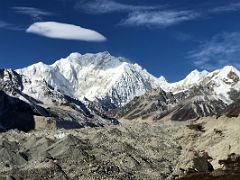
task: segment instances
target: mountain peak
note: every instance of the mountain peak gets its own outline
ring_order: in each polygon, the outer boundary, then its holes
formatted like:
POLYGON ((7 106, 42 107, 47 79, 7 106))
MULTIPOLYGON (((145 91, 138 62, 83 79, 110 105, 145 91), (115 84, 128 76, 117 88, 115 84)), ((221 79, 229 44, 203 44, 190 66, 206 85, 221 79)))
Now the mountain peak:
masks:
POLYGON ((199 77, 206 76, 209 72, 205 70, 201 71, 200 71, 196 69, 194 70, 190 73, 188 74, 186 78, 195 78, 199 77))
POLYGON ((239 70, 232 66, 229 65, 224 67, 221 69, 217 69, 219 70, 214 71, 211 73, 215 78, 226 79, 226 78, 228 79, 230 78, 231 80, 233 75, 239 78, 240 78, 240 74, 239 70))
POLYGON ((37 67, 48 66, 46 64, 41 61, 38 62, 28 67, 34 66, 37 67))
POLYGON ((238 74, 240 74, 239 70, 237 69, 233 66, 231 66, 229 65, 224 67, 219 71, 229 73, 230 72, 234 72, 238 74))
POLYGON ((68 56, 57 61, 53 64, 48 66, 41 63, 17 71, 30 78, 34 77, 38 79, 44 79, 52 87, 59 90, 65 94, 66 94, 80 100, 85 97, 92 101, 99 99, 106 102, 106 104, 112 104, 119 106, 127 103, 135 97, 141 95, 150 90, 157 84, 158 80, 137 64, 127 63, 127 60, 121 57, 117 57, 111 56, 109 52, 105 51, 100 53, 92 54, 90 53, 81 55, 80 53, 73 53, 68 56))
POLYGON ((98 55, 107 56, 111 56, 111 55, 108 51, 105 51, 97 53, 98 55))
POLYGON ((81 54, 77 52, 75 52, 71 53, 68 57, 68 58, 75 59, 79 59, 82 55, 81 54))
POLYGON ((209 73, 209 72, 205 70, 201 71, 197 70, 194 70, 186 76, 186 78, 178 82, 172 84, 175 84, 177 86, 182 86, 186 87, 191 86, 197 83, 207 76, 209 73))
POLYGON ((167 82, 166 78, 164 76, 160 76, 159 79, 160 82, 167 82))

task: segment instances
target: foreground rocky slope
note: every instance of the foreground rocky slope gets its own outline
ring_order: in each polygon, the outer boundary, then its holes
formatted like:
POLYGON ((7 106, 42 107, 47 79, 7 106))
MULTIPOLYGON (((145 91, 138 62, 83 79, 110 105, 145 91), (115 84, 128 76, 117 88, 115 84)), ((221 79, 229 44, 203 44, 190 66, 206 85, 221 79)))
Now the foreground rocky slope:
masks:
POLYGON ((145 124, 139 126, 121 127, 111 127, 99 129, 90 129, 74 130, 62 132, 44 132, 24 134, 20 133, 9 132, 5 134, 1 134, 1 143, 2 147, 0 152, 1 160, 0 175, 7 175, 15 178, 32 179, 123 179, 164 179, 172 173, 174 165, 177 163, 177 159, 180 154, 180 146, 171 140, 171 136, 165 133, 164 129, 145 124))
POLYGON ((214 179, 222 177, 240 177, 239 170, 239 161, 238 154, 240 154, 239 140, 240 134, 239 118, 232 118, 220 117, 219 119, 207 118, 199 119, 198 121, 189 123, 173 123, 171 120, 164 123, 124 123, 120 126, 114 126, 110 127, 74 130, 70 131, 66 130, 35 132, 25 133, 13 131, 0 134, 0 144, 1 148, 0 155, 0 174, 2 178, 6 177, 14 179, 151 179, 172 179, 176 178, 189 179, 214 179))

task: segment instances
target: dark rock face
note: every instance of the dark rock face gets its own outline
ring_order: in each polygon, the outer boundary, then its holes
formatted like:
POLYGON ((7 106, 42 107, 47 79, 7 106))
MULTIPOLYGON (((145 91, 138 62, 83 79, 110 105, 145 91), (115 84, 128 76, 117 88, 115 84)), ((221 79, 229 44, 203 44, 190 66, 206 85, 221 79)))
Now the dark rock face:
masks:
POLYGON ((178 121, 193 119, 200 117, 204 117, 216 115, 221 115, 224 111, 226 108, 228 106, 221 101, 214 100, 212 101, 200 101, 190 102, 186 103, 174 112, 171 118, 171 120, 178 121))
POLYGON ((237 90, 232 90, 230 93, 230 97, 233 101, 234 102, 230 105, 229 106, 225 111, 226 116, 231 118, 232 117, 238 117, 240 114, 240 92, 236 91, 237 90))
POLYGON ((181 95, 181 99, 179 101, 178 108, 175 112, 174 110, 172 117, 171 115, 171 119, 176 121, 180 121, 198 118, 199 117, 205 117, 217 115, 216 116, 223 114, 223 113, 227 107, 227 103, 226 105, 222 100, 213 98, 213 94, 211 90, 202 86, 196 86, 183 93, 185 95, 181 95))
POLYGON ((219 164, 223 165, 223 168, 210 171, 204 171, 206 172, 200 171, 194 171, 190 173, 183 177, 179 178, 181 180, 189 180, 193 179, 200 180, 236 180, 240 179, 240 156, 235 154, 230 154, 227 159, 219 161, 219 164))
POLYGON ((231 154, 230 154, 226 160, 221 160, 220 159, 219 164, 223 165, 223 169, 226 171, 231 171, 239 174, 240 176, 240 155, 234 154, 235 153, 231 154))
POLYGON ((197 157, 193 159, 193 163, 194 163, 193 167, 196 171, 201 172, 210 172, 214 171, 214 169, 210 162, 206 161, 208 160, 203 157, 197 157))
POLYGON ((177 100, 176 99, 172 93, 167 93, 160 89, 158 90, 154 90, 144 95, 139 97, 135 97, 132 101, 123 107, 111 112, 113 115, 115 114, 117 118, 124 117, 131 120, 140 117, 147 118, 153 114, 151 113, 155 113, 159 115, 157 116, 163 116, 172 108, 168 105, 171 105, 176 104, 177 100))
POLYGON ((23 101, 22 101, 19 99, 12 97, 8 96, 5 92, 1 91, 0 92, 0 121, 1 125, 7 129, 18 129, 24 131, 29 131, 33 129, 34 129, 35 126, 33 117, 35 113, 31 106, 23 101))
POLYGON ((226 113, 226 116, 230 118, 235 117, 239 117, 240 113, 240 101, 235 103, 231 105, 230 104, 230 108, 229 106, 226 113))
POLYGON ((14 92, 14 91, 19 90, 23 90, 23 88, 21 76, 14 71, 9 69, 8 70, 2 69, 0 69, 0 89, 6 91, 15 93, 14 92))
POLYGON ((233 82, 237 83, 235 82, 238 82, 240 80, 239 77, 235 72, 231 71, 230 71, 227 76, 229 76, 227 77, 233 80, 233 82))
POLYGON ((200 117, 215 116, 222 115, 227 107, 227 105, 222 100, 213 98, 211 90, 208 89, 201 86, 197 87, 193 87, 187 91, 174 94, 165 92, 162 90, 155 90, 148 93, 142 96, 134 98, 134 100, 123 107, 110 112, 118 118, 123 117, 130 120, 138 118, 147 118, 151 116, 156 120, 158 120, 170 114, 171 114, 171 120, 178 121, 183 121, 193 119, 200 117))

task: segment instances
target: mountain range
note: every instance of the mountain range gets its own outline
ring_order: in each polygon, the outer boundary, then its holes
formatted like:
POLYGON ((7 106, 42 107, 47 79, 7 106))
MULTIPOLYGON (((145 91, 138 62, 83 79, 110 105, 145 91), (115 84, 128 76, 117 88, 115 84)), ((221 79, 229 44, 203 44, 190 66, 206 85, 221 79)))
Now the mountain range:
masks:
POLYGON ((166 79, 162 76, 159 78, 153 76, 137 64, 133 64, 124 58, 111 56, 107 51, 95 54, 88 54, 82 55, 78 53, 72 53, 68 57, 57 60, 53 65, 47 65, 41 62, 32 65, 25 68, 15 70, 5 69, 1 70, 0 75, 0 89, 2 101, 0 108, 1 126, 9 128, 14 127, 14 122, 10 123, 3 123, 5 118, 14 112, 20 111, 23 115, 23 120, 29 107, 34 124, 41 117, 48 120, 52 118, 58 127, 70 128, 89 127, 96 127, 119 123, 115 118, 138 119, 144 119, 149 118, 157 120, 169 115, 172 120, 182 121, 205 116, 219 116, 225 114, 237 116, 239 114, 240 86, 240 74, 239 70, 231 66, 226 66, 213 72, 193 70, 185 79, 175 83, 168 83, 166 79), (11 108, 17 102, 21 102, 20 108, 15 109, 11 108))

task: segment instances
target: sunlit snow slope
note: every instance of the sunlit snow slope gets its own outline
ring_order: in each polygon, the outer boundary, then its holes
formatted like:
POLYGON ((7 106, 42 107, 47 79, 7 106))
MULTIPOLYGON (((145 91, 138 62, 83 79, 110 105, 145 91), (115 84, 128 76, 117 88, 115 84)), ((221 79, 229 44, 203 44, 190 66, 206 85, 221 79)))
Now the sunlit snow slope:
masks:
MULTIPOLYGON (((85 97, 91 101, 98 99, 105 99, 107 96, 115 106, 121 106, 129 102, 136 96, 142 95, 148 91, 158 86, 159 82, 158 79, 153 76, 137 64, 128 63, 126 59, 119 57, 113 57, 107 52, 102 52, 102 53, 82 55, 78 53, 72 53, 69 57, 61 59, 50 65, 46 65, 42 63, 35 64, 25 68, 16 70, 18 73, 31 78, 33 82, 35 81, 44 80, 54 88, 67 95, 81 100, 85 97)), ((27 94, 32 95, 32 90, 26 83, 24 91, 27 94)))

